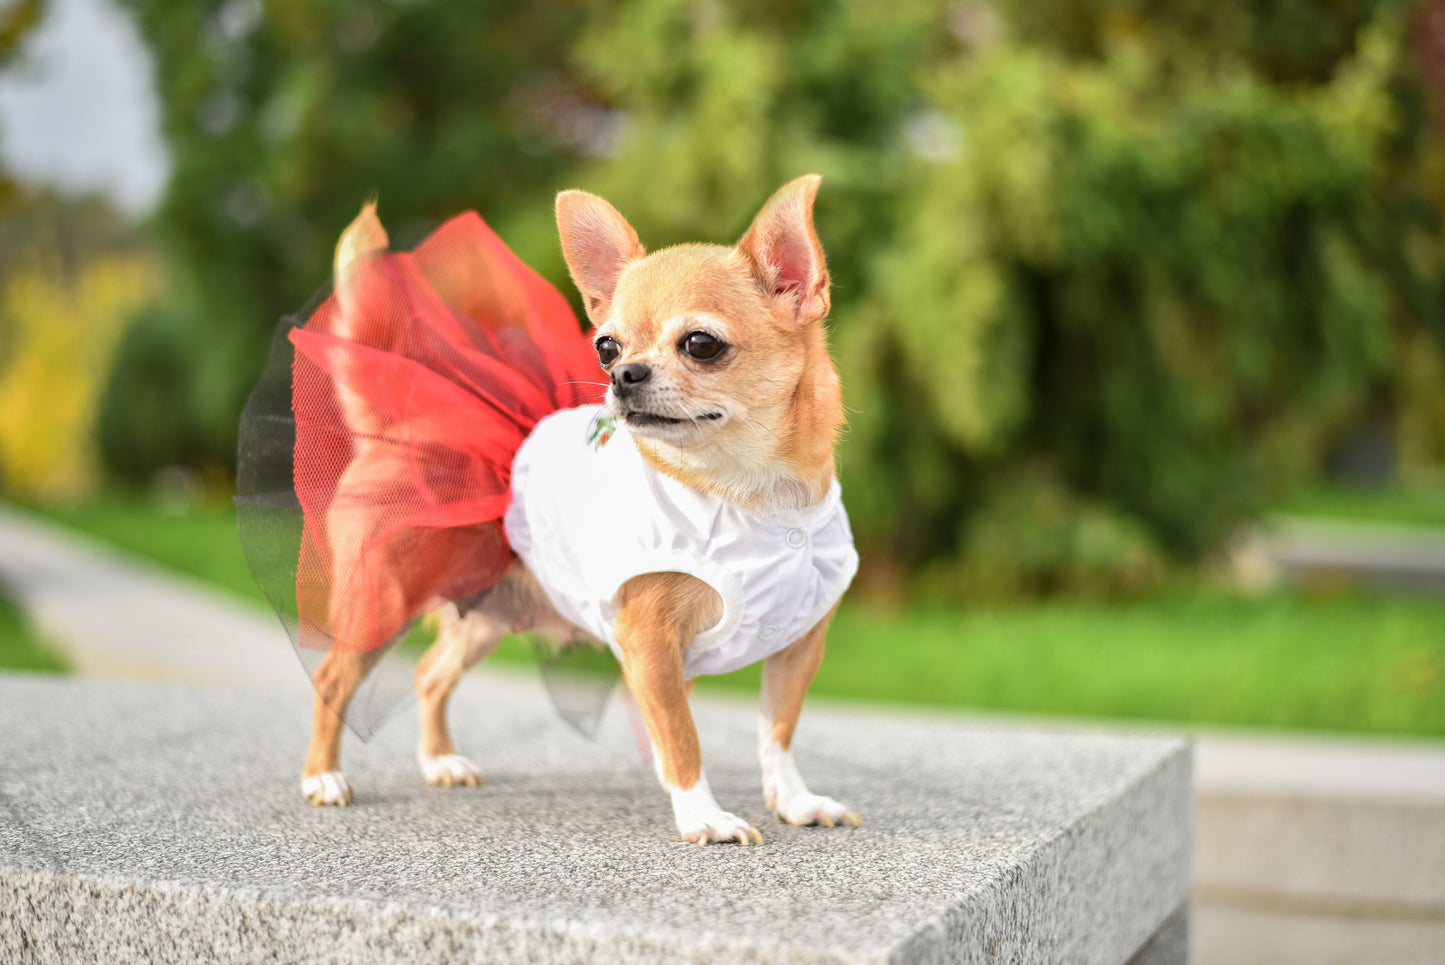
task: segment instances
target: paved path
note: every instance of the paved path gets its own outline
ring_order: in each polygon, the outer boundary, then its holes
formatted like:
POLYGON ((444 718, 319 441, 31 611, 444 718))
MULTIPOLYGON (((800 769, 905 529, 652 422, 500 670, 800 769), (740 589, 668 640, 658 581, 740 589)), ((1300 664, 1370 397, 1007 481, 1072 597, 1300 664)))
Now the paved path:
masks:
POLYGON ((279 621, 268 612, 201 583, 0 504, 0 586, 27 614, 41 634, 61 647, 79 674, 188 682, 263 685, 295 688, 309 686, 279 621))

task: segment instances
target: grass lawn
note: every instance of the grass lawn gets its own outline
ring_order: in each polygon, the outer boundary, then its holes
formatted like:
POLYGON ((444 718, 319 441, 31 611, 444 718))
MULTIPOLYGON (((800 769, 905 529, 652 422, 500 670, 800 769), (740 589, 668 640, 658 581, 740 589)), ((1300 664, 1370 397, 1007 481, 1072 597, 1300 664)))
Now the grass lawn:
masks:
MULTIPOLYGON (((846 605, 836 621, 814 693, 900 704, 1291 728, 1445 735, 1445 600, 1421 597, 1344 596, 1318 599, 1287 591, 1246 598, 1220 590, 1190 587, 1128 604, 1053 603, 1013 609, 917 609, 891 614, 846 605)), ((113 498, 82 507, 46 513, 59 521, 260 602, 237 544, 233 513, 223 509, 161 515, 139 499, 113 498)), ((706 690, 757 690, 757 667, 699 683, 706 690)), ((526 646, 511 644, 496 659, 529 660, 526 646)))
POLYGON ((1445 485, 1399 484, 1380 489, 1375 489, 1336 483, 1320 483, 1303 490, 1281 508, 1282 512, 1294 515, 1363 522, 1404 524, 1445 528, 1445 485))
POLYGON ((0 669, 10 669, 58 672, 67 670, 65 662, 61 655, 40 638, 29 625, 20 611, 8 597, 0 595, 0 669))

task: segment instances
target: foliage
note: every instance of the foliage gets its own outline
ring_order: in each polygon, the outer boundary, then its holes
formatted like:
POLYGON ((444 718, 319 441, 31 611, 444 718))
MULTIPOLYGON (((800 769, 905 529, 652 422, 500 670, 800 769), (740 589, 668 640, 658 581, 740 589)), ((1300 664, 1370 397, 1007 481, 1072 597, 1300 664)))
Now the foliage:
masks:
POLYGON ((558 95, 553 81, 579 23, 555 5, 454 0, 417 4, 316 0, 263 4, 256 0, 177 4, 157 0, 132 0, 130 5, 156 56, 165 132, 176 165, 154 231, 174 269, 174 288, 165 305, 145 318, 122 352, 113 385, 106 450, 129 477, 181 460, 195 466, 233 462, 236 416, 262 364, 277 319, 300 309, 327 280, 334 239, 367 198, 379 193, 394 244, 407 248, 442 219, 466 207, 480 208, 496 224, 523 207, 546 228, 551 194, 566 177, 562 160, 570 148, 539 121, 558 95), (152 423, 162 399, 183 412, 152 423), (146 435, 166 436, 142 451, 146 435), (133 392, 141 396, 133 412, 125 402, 133 392))
MULTIPOLYGON (((0 68, 5 68, 17 57, 25 40, 41 24, 48 5, 46 0, 16 0, 0 9, 0 68)), ((15 203, 21 194, 19 186, 10 178, 4 168, 0 165, 0 214, 15 203)))
MULTIPOLYGON (((158 224, 177 269, 175 294, 124 353, 116 391, 185 400, 188 420, 131 471, 169 460, 228 459, 238 402, 258 368, 271 325, 326 277, 330 241, 366 195, 376 192, 402 246, 451 211, 476 205, 528 261, 566 287, 549 209, 553 190, 575 184, 606 195, 634 221, 647 245, 734 238, 774 186, 808 169, 826 175, 817 215, 833 271, 835 337, 850 415, 841 468, 871 587, 912 572, 929 594, 1133 593, 1158 583, 1171 561, 1204 555, 1231 527, 1313 474, 1336 445, 1364 421, 1393 421, 1406 459, 1429 463, 1445 456, 1445 234, 1427 173, 1445 170, 1407 40, 1407 5, 1398 0, 1224 2, 1139 0, 1013 2, 672 0, 535 4, 390 4, 311 0, 262 7, 252 0, 186 7, 132 0, 157 56, 177 172, 158 224)), ((138 439, 155 417, 138 405, 129 436, 138 439)))
POLYGON ((73 500, 91 491, 99 480, 93 438, 97 396, 110 364, 116 340, 126 319, 156 291, 158 278, 154 266, 135 256, 101 255, 84 261, 69 278, 58 263, 35 258, 24 268, 8 270, 0 278, 0 331, 5 331, 7 350, 0 357, 0 491, 12 497, 35 500, 73 500))
POLYGON ((1398 19, 1382 16, 1324 84, 1281 91, 1242 71, 1224 77, 1164 61, 1146 45, 1130 46, 1103 60, 1071 60, 1036 48, 1002 45, 939 69, 924 80, 936 108, 957 130, 958 151, 944 162, 920 163, 900 236, 879 259, 875 296, 864 309, 868 324, 843 333, 855 405, 853 464, 897 466, 893 487, 906 487, 909 461, 876 459, 894 448, 900 420, 927 420, 930 441, 955 453, 954 473, 986 476, 978 494, 960 488, 931 500, 927 521, 944 533, 962 516, 954 545, 967 549, 1008 510, 1020 458, 1038 463, 1042 477, 1109 515, 1133 517, 1147 529, 1135 546, 1192 556, 1220 542, 1235 519, 1258 510, 1314 469, 1333 437, 1362 416, 1371 397, 1389 383, 1405 332, 1418 337, 1421 321, 1391 304, 1389 277, 1375 263, 1391 239, 1378 234, 1374 180, 1394 124, 1388 87, 1401 48, 1398 19), (890 407, 902 384, 915 405, 890 407))

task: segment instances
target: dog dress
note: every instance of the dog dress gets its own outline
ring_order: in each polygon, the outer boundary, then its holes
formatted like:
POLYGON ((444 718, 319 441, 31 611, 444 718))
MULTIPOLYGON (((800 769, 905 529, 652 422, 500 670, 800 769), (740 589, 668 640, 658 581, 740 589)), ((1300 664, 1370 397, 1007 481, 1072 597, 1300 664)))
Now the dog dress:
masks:
POLYGON ((723 602, 723 614, 716 624, 695 636, 684 653, 684 677, 726 673, 773 654, 811 629, 834 607, 856 573, 858 560, 836 478, 822 503, 800 510, 762 516, 694 489, 654 469, 642 457, 626 429, 607 417, 605 407, 594 405, 560 411, 541 420, 517 453, 512 472, 513 502, 504 519, 509 543, 535 576, 555 608, 568 620, 605 643, 622 659, 612 628, 617 612, 617 592, 626 581, 644 573, 681 571, 713 587, 723 602))
MULTIPOLYGON (((282 319, 265 372, 245 407, 240 424, 236 499, 241 540, 249 565, 311 674, 336 649, 365 653, 388 648, 406 636, 421 617, 449 600, 460 605, 498 582, 521 554, 561 614, 609 645, 616 589, 632 575, 661 569, 688 572, 710 584, 723 599, 724 617, 688 647, 687 675, 718 673, 745 665, 788 644, 831 610, 858 566, 836 482, 822 504, 799 513, 764 519, 705 496, 646 467, 625 430, 592 438, 607 385, 590 342, 562 294, 519 260, 474 212, 447 221, 412 252, 379 254, 355 268, 303 318, 282 319)), ((407 690, 398 676, 375 672, 345 711, 346 722, 364 738, 407 690)))

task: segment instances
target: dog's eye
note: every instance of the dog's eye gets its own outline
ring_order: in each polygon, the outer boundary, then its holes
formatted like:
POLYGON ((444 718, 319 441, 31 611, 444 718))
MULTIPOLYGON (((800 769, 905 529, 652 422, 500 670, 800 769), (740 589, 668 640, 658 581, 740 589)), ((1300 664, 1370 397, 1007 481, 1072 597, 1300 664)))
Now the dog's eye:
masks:
POLYGON ((710 361, 716 359, 726 347, 725 343, 714 336, 705 332, 695 331, 685 337, 682 344, 683 351, 691 358, 701 361, 710 361))
POLYGON ((604 336, 596 341, 594 345, 600 365, 604 368, 611 365, 620 356, 620 344, 610 336, 604 336))

